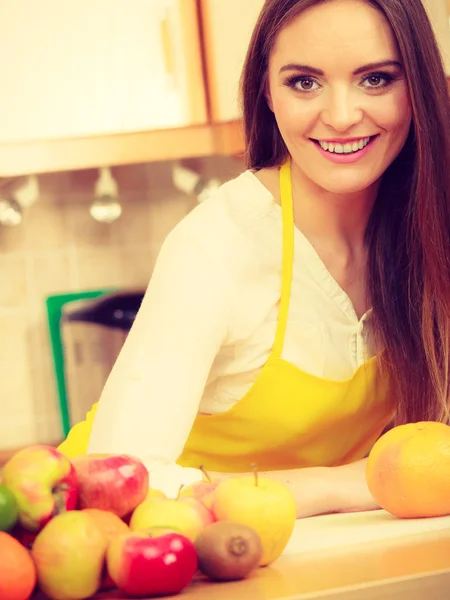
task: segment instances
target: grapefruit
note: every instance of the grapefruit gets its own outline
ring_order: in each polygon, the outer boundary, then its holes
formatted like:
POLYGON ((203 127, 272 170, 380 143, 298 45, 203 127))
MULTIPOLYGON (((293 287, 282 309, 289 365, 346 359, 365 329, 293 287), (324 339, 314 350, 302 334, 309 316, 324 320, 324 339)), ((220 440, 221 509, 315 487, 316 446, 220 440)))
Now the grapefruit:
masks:
POLYGON ((423 421, 398 426, 393 428, 378 439, 369 453, 366 468, 366 478, 369 489, 376 502, 384 509, 397 517, 406 518, 436 517, 450 514, 450 425, 432 421, 423 421))

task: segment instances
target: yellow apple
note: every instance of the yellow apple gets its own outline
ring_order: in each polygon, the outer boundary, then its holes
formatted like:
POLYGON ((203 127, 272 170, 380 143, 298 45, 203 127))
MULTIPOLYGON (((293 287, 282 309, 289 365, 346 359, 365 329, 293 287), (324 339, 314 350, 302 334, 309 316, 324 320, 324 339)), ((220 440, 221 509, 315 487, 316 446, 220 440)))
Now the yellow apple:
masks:
POLYGON ((51 600, 80 600, 89 598, 97 592, 101 585, 109 539, 93 516, 83 511, 69 511, 53 518, 41 531, 37 536, 32 547, 31 554, 36 567, 39 587, 51 600))
POLYGON ((284 485, 268 478, 252 476, 232 477, 221 482, 213 492, 212 505, 212 511, 217 521, 230 521, 243 524, 252 528, 259 534, 263 549, 263 554, 259 564, 264 567, 276 560, 285 548, 291 536, 296 520, 296 504, 293 496, 289 489, 284 485))
POLYGON ((149 488, 145 500, 153 499, 158 500, 163 500, 167 499, 167 497, 162 491, 155 489, 153 489, 149 488))
POLYGON ((209 524, 213 522, 214 518, 211 512, 200 502, 192 498, 182 498, 178 499, 148 499, 143 502, 134 510, 129 523, 131 531, 144 531, 149 529, 162 527, 174 530, 188 537, 191 541, 195 541, 200 532, 209 524))

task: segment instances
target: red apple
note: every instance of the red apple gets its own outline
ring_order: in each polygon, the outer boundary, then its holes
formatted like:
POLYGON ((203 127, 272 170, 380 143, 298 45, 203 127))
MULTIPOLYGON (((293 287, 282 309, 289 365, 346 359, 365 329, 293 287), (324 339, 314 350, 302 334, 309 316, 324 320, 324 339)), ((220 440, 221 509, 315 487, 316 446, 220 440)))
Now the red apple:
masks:
POLYGON ((136 597, 145 597, 176 594, 183 590, 192 580, 197 571, 198 565, 196 549, 193 543, 182 534, 163 530, 159 532, 140 532, 125 534, 113 539, 108 548, 106 558, 108 571, 112 579, 122 593, 136 597))
POLYGON ((26 530, 38 533, 52 517, 62 512, 75 509, 77 501, 77 478, 75 470, 70 461, 61 453, 53 447, 45 445, 34 445, 23 449, 14 454, 4 467, 2 475, 3 484, 12 491, 16 498, 19 510, 19 522, 26 530))
POLYGON ((92 454, 74 458, 72 462, 77 472, 79 489, 79 505, 80 509, 89 508, 95 508, 112 512, 122 518, 132 512, 147 496, 149 485, 149 474, 143 463, 138 459, 125 455, 92 454))
POLYGON ((213 493, 217 486, 219 482, 200 481, 187 486, 183 486, 180 491, 178 497, 179 499, 186 498, 193 498, 201 502, 209 509, 213 508, 212 507, 213 493))

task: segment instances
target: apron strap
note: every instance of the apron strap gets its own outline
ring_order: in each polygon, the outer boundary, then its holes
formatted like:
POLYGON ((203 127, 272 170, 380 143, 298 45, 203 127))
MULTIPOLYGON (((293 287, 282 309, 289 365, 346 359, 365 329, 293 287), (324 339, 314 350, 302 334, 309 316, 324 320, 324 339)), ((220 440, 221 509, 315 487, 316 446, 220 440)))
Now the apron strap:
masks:
POLYGON ((272 354, 275 358, 280 358, 283 348, 286 328, 289 310, 293 264, 294 250, 294 230, 293 207, 291 175, 290 158, 281 166, 280 173, 280 192, 282 215, 282 264, 281 297, 277 329, 272 354))

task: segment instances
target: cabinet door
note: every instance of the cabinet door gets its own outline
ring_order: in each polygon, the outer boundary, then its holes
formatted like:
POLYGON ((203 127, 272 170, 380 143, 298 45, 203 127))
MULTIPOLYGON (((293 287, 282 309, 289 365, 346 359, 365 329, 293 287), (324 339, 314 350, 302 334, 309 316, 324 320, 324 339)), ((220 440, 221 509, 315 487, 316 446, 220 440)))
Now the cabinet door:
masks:
POLYGON ((225 122, 240 118, 242 114, 239 99, 239 91, 240 75, 253 29, 265 0, 201 0, 201 12, 204 37, 204 42, 211 118, 212 122, 225 122))
POLYGON ((450 26, 448 8, 450 4, 450 0, 422 0, 426 9, 434 30, 435 34, 441 53, 447 77, 450 76, 450 26))
POLYGON ((3 59, 0 63, 0 79, 2 83, 0 98, 0 143, 9 142, 67 138, 176 127, 206 122, 206 106, 198 25, 196 0, 0 0, 0 36, 3 59))

